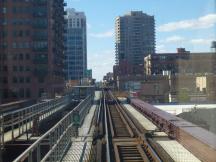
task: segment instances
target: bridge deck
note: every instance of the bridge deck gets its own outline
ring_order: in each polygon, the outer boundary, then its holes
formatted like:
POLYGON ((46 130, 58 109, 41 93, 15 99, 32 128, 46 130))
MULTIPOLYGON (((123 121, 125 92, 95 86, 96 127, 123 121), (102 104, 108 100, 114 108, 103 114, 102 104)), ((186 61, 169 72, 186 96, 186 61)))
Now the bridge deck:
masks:
POLYGON ((26 130, 27 127, 27 130, 31 129, 32 123, 33 122, 28 122, 30 123, 27 123, 18 128, 14 129, 14 133, 13 131, 14 135, 13 134, 14 138, 12 136, 12 130, 4 133, 4 139, 5 143, 12 141, 14 139, 15 139, 21 135, 19 135, 20 133, 19 132, 23 130, 26 130))
MULTIPOLYGON (((76 162, 82 160, 80 159, 86 160, 91 158, 91 154, 92 148, 91 150, 92 144, 92 138, 94 130, 94 125, 92 125, 92 121, 95 113, 96 107, 96 105, 93 105, 90 109, 90 110, 85 119, 82 126, 79 128, 78 137, 74 139, 75 138, 70 139, 72 140, 72 144, 68 151, 64 157, 62 161, 63 162, 76 162)), ((100 94, 99 92, 95 92, 95 96, 94 100, 98 100, 100 98, 100 94)))
POLYGON ((79 161, 81 158, 82 157, 86 159, 87 159, 91 149, 92 137, 91 137, 93 134, 93 127, 91 130, 91 122, 94 115, 95 109, 96 111, 96 107, 95 105, 91 107, 90 111, 87 115, 81 128, 79 128, 79 137, 78 137, 75 139, 72 138, 71 140, 73 141, 72 144, 67 153, 63 159, 62 162, 77 161, 79 161))
MULTIPOLYGON (((32 121, 29 122, 24 124, 17 128, 14 128, 12 132, 12 130, 10 130, 6 132, 4 132, 4 142, 6 143, 14 140, 20 136, 20 135, 24 135, 25 133, 31 129, 32 129, 33 123, 32 121)), ((61 105, 57 107, 57 108, 50 111, 44 114, 43 114, 39 117, 39 121, 41 121, 48 118, 52 115, 66 106, 66 104, 62 105, 61 105)))

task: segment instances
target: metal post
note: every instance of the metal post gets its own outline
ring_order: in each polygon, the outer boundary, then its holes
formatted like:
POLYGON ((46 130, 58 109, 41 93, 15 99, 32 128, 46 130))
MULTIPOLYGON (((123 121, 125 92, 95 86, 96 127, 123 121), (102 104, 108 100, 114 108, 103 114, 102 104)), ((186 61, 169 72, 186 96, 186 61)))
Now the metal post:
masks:
POLYGON ((4 120, 3 116, 0 116, 0 146, 3 146, 4 144, 4 120))
POLYGON ((12 141, 14 141, 14 123, 13 125, 14 117, 14 113, 12 113, 12 123, 10 124, 12 124, 11 128, 12 134, 12 141))
MULTIPOLYGON (((19 137, 21 134, 21 126, 20 128, 21 124, 20 122, 18 124, 19 133, 19 137)), ((22 120, 21 117, 21 111, 20 113, 19 111, 18 116, 19 121, 21 120, 22 120)))
POLYGON ((4 131, 3 120, 3 116, 0 116, 0 162, 3 162, 2 155, 3 148, 4 142, 4 131))
POLYGON ((40 162, 41 160, 41 156, 40 143, 39 144, 37 147, 37 162, 40 162))
POLYGON ((25 133, 26 131, 27 141, 29 139, 28 132, 28 119, 26 119, 25 124, 26 130, 25 133))
POLYGON ((38 132, 39 128, 39 114, 37 114, 33 119, 33 123, 32 132, 34 136, 38 136, 39 134, 39 130, 38 132))

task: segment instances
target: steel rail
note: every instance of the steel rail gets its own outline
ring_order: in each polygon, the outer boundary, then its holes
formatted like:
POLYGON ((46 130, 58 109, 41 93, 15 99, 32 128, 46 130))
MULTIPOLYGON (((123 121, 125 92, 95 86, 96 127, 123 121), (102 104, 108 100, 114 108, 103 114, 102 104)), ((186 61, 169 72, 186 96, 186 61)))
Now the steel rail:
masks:
POLYGON ((100 104, 99 104, 97 116, 96 121, 96 126, 98 126, 100 122, 101 115, 101 111, 102 99, 103 94, 104 93, 100 94, 100 104))
MULTIPOLYGON (((133 158, 135 160, 137 155, 132 156, 132 154, 119 155, 119 149, 127 149, 127 147, 131 147, 137 153, 139 153, 139 159, 143 159, 145 161, 162 162, 156 151, 154 150, 150 144, 149 145, 148 139, 145 138, 145 134, 140 131, 138 123, 135 123, 133 119, 129 116, 127 111, 123 108, 121 104, 119 104, 117 100, 109 90, 108 95, 115 101, 115 105, 121 119, 123 119, 123 120, 125 124, 125 128, 131 127, 130 128, 136 136, 134 137, 130 137, 126 140, 123 139, 125 138, 117 138, 113 137, 113 143, 116 160, 118 162, 122 161, 124 158, 125 160, 128 158, 132 161, 133 158), (149 158, 148 159, 148 160, 145 159, 149 158)), ((111 118, 110 121, 111 123, 111 118)))
POLYGON ((67 149, 67 148, 71 142, 71 136, 72 138, 74 132, 73 129, 75 125, 74 120, 74 112, 78 110, 87 109, 90 104, 92 99, 92 95, 89 95, 86 99, 81 102, 76 108, 71 111, 65 116, 53 127, 49 130, 42 136, 36 141, 18 157, 12 162, 22 162, 27 159, 30 162, 34 161, 33 160, 33 156, 34 156, 33 152, 36 152, 36 162, 45 161, 53 162, 58 161, 60 160, 67 149), (40 147, 43 143, 43 141, 49 141, 49 151, 43 156, 45 157, 41 157, 41 147, 40 147))
POLYGON ((110 153, 110 142, 109 137, 108 126, 108 122, 106 121, 108 121, 107 117, 108 119, 107 115, 108 117, 107 110, 108 112, 106 105, 105 93, 103 93, 104 95, 104 102, 103 100, 104 107, 105 121, 104 120, 105 124, 105 131, 106 137, 105 135, 106 139, 106 158, 107 162, 111 162, 110 153))

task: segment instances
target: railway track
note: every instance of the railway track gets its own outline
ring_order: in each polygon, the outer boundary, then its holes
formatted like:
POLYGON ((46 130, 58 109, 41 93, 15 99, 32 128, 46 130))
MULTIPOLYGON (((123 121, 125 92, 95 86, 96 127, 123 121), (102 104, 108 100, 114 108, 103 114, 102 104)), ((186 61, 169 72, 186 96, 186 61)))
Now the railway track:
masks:
POLYGON ((145 139, 145 136, 143 131, 138 128, 140 128, 128 115, 128 114, 115 98, 110 91, 106 91, 104 94, 105 102, 105 111, 107 115, 105 115, 105 120, 107 124, 107 128, 106 133, 108 134, 107 143, 107 151, 110 155, 110 159, 108 159, 108 161, 114 162, 112 161, 119 162, 161 162, 161 160, 157 154, 152 148, 147 139, 145 139))

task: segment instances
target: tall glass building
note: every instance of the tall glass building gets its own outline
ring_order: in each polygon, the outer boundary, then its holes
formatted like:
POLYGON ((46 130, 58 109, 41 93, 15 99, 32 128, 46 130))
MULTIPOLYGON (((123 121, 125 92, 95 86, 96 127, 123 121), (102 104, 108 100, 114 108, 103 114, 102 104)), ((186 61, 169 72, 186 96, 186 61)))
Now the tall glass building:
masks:
POLYGON ((67 13, 66 17, 67 21, 67 25, 66 44, 67 49, 66 52, 66 79, 69 80, 80 80, 84 78, 87 70, 87 49, 86 30, 86 17, 84 13, 85 12, 76 12, 75 9, 67 9, 67 13))

